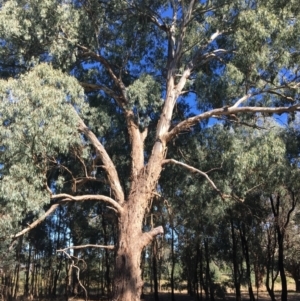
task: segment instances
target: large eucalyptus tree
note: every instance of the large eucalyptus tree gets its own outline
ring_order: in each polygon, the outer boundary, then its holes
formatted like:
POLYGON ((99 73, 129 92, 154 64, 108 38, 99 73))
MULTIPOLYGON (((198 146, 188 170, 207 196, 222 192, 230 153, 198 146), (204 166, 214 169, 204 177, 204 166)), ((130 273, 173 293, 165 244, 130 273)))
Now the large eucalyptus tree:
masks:
POLYGON ((138 300, 142 286, 140 267, 141 250, 159 234, 163 234, 163 227, 159 226, 147 232, 142 231, 144 216, 151 206, 153 197, 157 194, 160 175, 165 164, 176 164, 204 176, 221 198, 231 197, 242 198, 233 191, 222 193, 205 172, 187 164, 183 157, 180 162, 168 156, 168 145, 198 124, 213 117, 240 122, 239 114, 251 114, 254 124, 256 113, 268 114, 298 111, 300 107, 298 101, 299 85, 299 7, 296 0, 250 1, 145 0, 61 0, 2 0, 0 12, 0 67, 2 79, 0 83, 1 98, 0 107, 1 128, 0 135, 0 156, 1 170, 0 193, 1 236, 9 235, 16 224, 27 212, 39 213, 39 218, 14 237, 24 234, 62 204, 90 200, 106 203, 116 215, 119 242, 113 247, 116 253, 113 300, 138 300), (180 104, 184 102, 193 103, 199 112, 195 116, 181 114, 180 104), (50 205, 43 214, 42 210, 46 204, 50 205))

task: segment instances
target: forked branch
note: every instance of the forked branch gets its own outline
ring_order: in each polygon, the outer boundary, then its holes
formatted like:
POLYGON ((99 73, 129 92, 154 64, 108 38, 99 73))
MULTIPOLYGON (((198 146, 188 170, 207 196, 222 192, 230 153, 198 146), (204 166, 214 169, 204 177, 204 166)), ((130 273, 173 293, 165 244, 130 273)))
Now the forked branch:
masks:
POLYGON ((84 286, 80 280, 80 268, 76 265, 75 264, 75 259, 77 260, 76 264, 81 261, 82 262, 85 264, 85 268, 86 268, 86 264, 84 260, 82 259, 80 259, 74 256, 72 256, 65 251, 63 250, 57 250, 57 252, 63 252, 71 261, 71 268, 77 269, 76 270, 76 274, 79 285, 81 286, 85 293, 85 301, 89 300, 88 299, 88 296, 86 288, 84 286))

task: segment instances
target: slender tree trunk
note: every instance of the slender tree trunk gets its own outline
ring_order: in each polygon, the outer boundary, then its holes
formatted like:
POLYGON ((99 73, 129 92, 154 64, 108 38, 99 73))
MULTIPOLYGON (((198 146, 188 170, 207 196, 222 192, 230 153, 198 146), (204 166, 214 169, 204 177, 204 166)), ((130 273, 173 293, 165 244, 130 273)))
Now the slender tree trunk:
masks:
POLYGON ((203 287, 206 296, 207 298, 208 294, 207 287, 204 282, 203 275, 203 255, 202 246, 199 246, 199 270, 200 286, 200 300, 204 299, 203 298, 202 293, 202 289, 203 287))
POLYGON ((281 292, 281 301, 287 301, 287 283, 284 266, 284 244, 285 232, 290 220, 290 217, 295 208, 297 200, 294 194, 291 190, 290 192, 292 200, 292 205, 290 209, 287 214, 285 221, 280 222, 281 214, 280 212, 281 198, 279 194, 274 197, 271 194, 270 199, 272 210, 275 220, 275 228, 277 236, 278 250, 278 269, 280 274, 282 287, 281 292))
POLYGON ((278 246, 278 268, 280 273, 282 290, 281 291, 281 301, 287 301, 287 283, 284 266, 284 248, 283 244, 284 232, 282 233, 278 225, 276 227, 277 232, 278 246))
POLYGON ((171 237, 171 257, 172 261, 171 270, 171 300, 174 301, 175 301, 174 288, 174 280, 175 262, 174 245, 174 231, 173 218, 171 217, 172 219, 171 224, 172 222, 171 237))
POLYGON ((158 283, 157 266, 157 241, 155 238, 152 243, 152 269, 153 273, 154 289, 154 299, 155 301, 159 301, 158 288, 158 283))
POLYGON ((34 289, 35 277, 36 279, 35 275, 36 267, 35 263, 36 251, 34 251, 33 256, 32 268, 31 277, 30 292, 33 299, 34 293, 34 289))
POLYGON ((300 265, 298 264, 293 266, 291 272, 290 270, 291 274, 291 275, 295 282, 295 286, 296 292, 300 292, 300 265))
POLYGON ((243 249, 245 259, 246 263, 246 268, 248 284, 248 289, 250 301, 255 301, 255 298, 252 286, 251 277, 251 273, 250 258, 249 253, 248 242, 246 236, 246 232, 245 225, 243 222, 242 225, 239 224, 240 235, 243 249))
POLYGON ((32 251, 32 247, 30 243, 29 245, 29 249, 28 253, 29 251, 28 259, 26 267, 25 280, 24 292, 25 296, 29 296, 29 279, 30 275, 31 261, 32 251))
POLYGON ((17 297, 18 292, 19 288, 19 275, 20 267, 20 263, 19 261, 16 265, 15 270, 15 275, 14 280, 15 278, 14 289, 13 298, 16 299, 17 297))
POLYGON ((296 289, 296 292, 300 292, 300 279, 298 275, 297 279, 293 279, 295 280, 296 289))
MULTIPOLYGON (((109 251, 110 250, 106 249, 104 250, 105 262, 105 278, 107 294, 111 294, 111 286, 110 269, 109 251)), ((104 244, 107 245, 108 243, 107 225, 104 218, 102 218, 102 224, 104 235, 104 244)))
MULTIPOLYGON (((206 268, 206 285, 209 290, 209 295, 211 301, 214 301, 214 284, 211 278, 210 269, 210 265, 209 267, 210 261, 210 259, 208 245, 208 239, 205 239, 204 242, 205 250, 206 268)), ((206 296, 207 298, 208 296, 208 295, 206 296)))
MULTIPOLYGON (((56 265, 56 270, 54 270, 54 276, 53 281, 52 292, 51 292, 53 297, 56 297, 57 289, 57 284, 60 274, 62 270, 63 256, 61 253, 58 265, 56 265)), ((56 221, 55 228, 54 228, 57 234, 56 239, 56 249, 58 250, 60 247, 60 239, 62 216, 62 209, 60 206, 59 210, 58 217, 56 221)))
POLYGON ((196 256, 195 261, 196 259, 195 265, 195 269, 194 278, 195 288, 197 299, 198 301, 200 298, 199 287, 198 270, 199 259, 200 255, 199 245, 197 242, 196 249, 196 256))
POLYGON ((272 301, 276 301, 276 298, 274 292, 274 284, 278 274, 278 272, 276 273, 274 278, 274 260, 276 245, 276 239, 274 239, 274 245, 273 247, 272 240, 273 237, 272 232, 273 228, 266 231, 268 236, 267 239, 268 240, 267 247, 267 261, 266 280, 266 287, 269 295, 272 301), (271 281, 271 287, 270 284, 270 279, 271 281))
POLYGON ((232 243, 232 255, 233 265, 234 279, 234 283, 236 295, 236 301, 241 301, 241 291, 240 284, 238 267, 237 250, 236 238, 235 234, 234 227, 232 219, 230 221, 231 225, 232 243))
POLYGON ((12 295, 15 300, 17 297, 18 292, 19 288, 19 282, 20 264, 20 256, 22 248, 23 238, 23 236, 22 235, 19 239, 17 248, 16 257, 17 263, 15 269, 15 275, 14 292, 13 291, 12 295))

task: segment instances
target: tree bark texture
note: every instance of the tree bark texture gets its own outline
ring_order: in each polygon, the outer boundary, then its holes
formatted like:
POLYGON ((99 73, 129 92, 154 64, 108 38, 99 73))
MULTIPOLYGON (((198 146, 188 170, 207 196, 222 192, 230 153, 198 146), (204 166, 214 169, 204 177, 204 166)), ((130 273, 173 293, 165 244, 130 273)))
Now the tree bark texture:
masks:
POLYGON ((140 202, 140 198, 129 199, 123 206, 124 210, 119 217, 118 228, 119 226, 119 235, 116 253, 116 258, 114 276, 112 301, 135 301, 139 300, 142 293, 142 289, 143 283, 141 275, 141 256, 143 248, 157 235, 163 233, 163 228, 161 227, 156 228, 147 233, 142 233, 142 226, 145 210, 146 201, 140 202), (136 205, 138 201, 140 205, 136 205))

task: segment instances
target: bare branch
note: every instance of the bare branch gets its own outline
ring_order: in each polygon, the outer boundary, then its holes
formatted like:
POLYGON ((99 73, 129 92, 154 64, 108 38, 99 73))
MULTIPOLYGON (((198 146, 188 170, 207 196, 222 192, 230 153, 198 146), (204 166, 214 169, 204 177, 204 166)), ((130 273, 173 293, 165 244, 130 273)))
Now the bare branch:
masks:
POLYGON ((184 131, 188 130, 199 122, 203 120, 207 119, 211 117, 222 116, 226 116, 234 114, 245 113, 249 112, 252 113, 263 113, 278 114, 286 112, 294 112, 300 110, 300 104, 296 104, 289 107, 233 107, 219 108, 211 110, 187 119, 183 121, 178 124, 170 131, 166 135, 166 141, 168 142, 174 138, 175 136, 184 131))
POLYGON ((14 240, 19 237, 25 234, 30 231, 30 230, 34 228, 43 221, 53 212, 58 208, 60 204, 58 202, 57 204, 53 204, 46 212, 35 221, 32 223, 26 228, 16 234, 10 237, 14 240))
POLYGON ((241 104, 249 99, 252 95, 250 94, 246 95, 245 95, 238 100, 236 102, 232 107, 232 108, 236 108, 237 107, 241 104))
POLYGON ((79 275, 80 277, 80 268, 76 265, 75 264, 74 259, 77 259, 77 263, 81 261, 84 262, 86 269, 86 264, 84 260, 82 259, 80 259, 74 256, 72 256, 63 250, 59 250, 56 252, 63 252, 71 261, 71 267, 77 269, 76 274, 79 285, 81 286, 85 293, 85 301, 87 301, 88 297, 87 291, 85 287, 83 285, 81 281, 79 275))
POLYGON ((104 165, 113 194, 115 196, 117 203, 118 201, 121 205, 124 201, 124 193, 122 188, 120 182, 116 168, 111 159, 107 153, 105 149, 93 132, 86 126, 82 119, 80 119, 79 126, 79 131, 86 135, 86 136, 95 148, 104 165))
POLYGON ((123 211, 123 209, 121 205, 117 202, 111 198, 103 195, 90 195, 74 196, 64 193, 60 194, 52 195, 51 198, 53 200, 60 199, 59 202, 60 204, 72 201, 78 202, 89 201, 102 201, 110 205, 117 210, 117 211, 120 215, 123 211))
POLYGON ((84 245, 76 246, 72 246, 62 249, 56 250, 56 252, 64 252, 71 249, 75 249, 92 248, 101 248, 108 249, 112 250, 116 248, 115 247, 114 245, 101 245, 91 244, 88 244, 84 245))
POLYGON ((51 195, 51 199, 61 199, 63 200, 59 200, 48 209, 45 213, 32 223, 26 228, 16 234, 10 237, 14 240, 19 237, 25 234, 38 225, 43 221, 62 204, 66 203, 67 202, 76 201, 76 202, 92 200, 95 201, 103 201, 113 206, 113 207, 117 213, 117 214, 121 214, 123 212, 123 208, 117 202, 110 198, 106 196, 100 195, 94 195, 74 196, 74 197, 68 194, 59 194, 55 195, 51 195))
POLYGON ((207 173, 193 167, 189 165, 179 161, 172 159, 165 159, 162 164, 166 164, 170 163, 182 166, 191 171, 191 172, 198 173, 205 177, 214 190, 220 195, 222 199, 228 198, 232 197, 231 196, 223 194, 216 186, 215 184, 207 174, 207 173))
POLYGON ((211 60, 215 58, 219 58, 222 55, 224 55, 232 52, 234 50, 217 49, 216 50, 206 53, 202 55, 201 53, 197 54, 192 61, 194 69, 197 65, 202 65, 209 62, 211 60))
POLYGON ((268 93, 276 95, 280 97, 284 98, 289 101, 294 101, 294 99, 292 97, 288 96, 285 95, 276 91, 274 91, 270 90, 269 92, 268 90, 268 93))
POLYGON ((245 196, 247 194, 258 187, 264 185, 261 183, 259 184, 258 184, 252 187, 245 192, 245 196))
MULTIPOLYGON (((188 9, 184 11, 184 26, 186 27, 190 20, 191 20, 193 9, 194 11, 195 1, 196 0, 191 0, 189 4, 189 5, 188 9)), ((184 8, 184 5, 182 5, 182 8, 184 8)))

